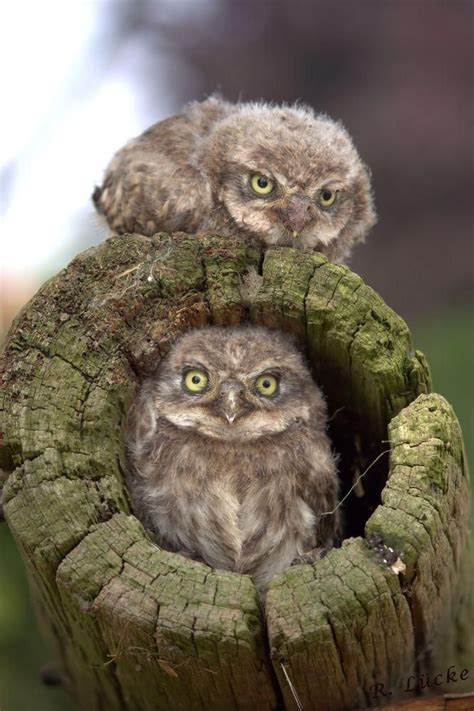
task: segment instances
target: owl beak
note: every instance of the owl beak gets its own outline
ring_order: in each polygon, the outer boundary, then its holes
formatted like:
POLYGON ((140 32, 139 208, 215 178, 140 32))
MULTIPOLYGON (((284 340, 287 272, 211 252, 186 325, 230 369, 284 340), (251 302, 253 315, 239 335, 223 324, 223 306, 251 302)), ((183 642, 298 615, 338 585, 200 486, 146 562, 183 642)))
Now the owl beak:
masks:
POLYGON ((286 228, 291 231, 294 238, 298 236, 299 234, 312 219, 312 212, 311 208, 312 204, 310 198, 302 194, 295 194, 290 199, 287 205, 280 212, 280 216, 283 223, 286 228))
POLYGON ((221 413, 225 418, 229 424, 232 424, 242 411, 243 407, 242 397, 244 389, 241 383, 235 380, 230 380, 224 382, 221 386, 219 401, 219 408, 221 413))

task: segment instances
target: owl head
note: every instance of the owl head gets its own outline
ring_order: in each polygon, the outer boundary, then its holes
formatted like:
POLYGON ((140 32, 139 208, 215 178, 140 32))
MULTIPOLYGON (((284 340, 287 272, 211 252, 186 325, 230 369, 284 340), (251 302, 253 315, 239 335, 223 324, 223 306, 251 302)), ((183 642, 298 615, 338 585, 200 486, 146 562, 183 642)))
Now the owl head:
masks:
POLYGON ((252 440, 283 432, 295 426, 303 426, 311 422, 312 427, 325 427, 325 403, 300 353, 283 334, 265 329, 250 326, 229 328, 212 327, 188 332, 177 341, 160 365, 156 374, 145 386, 151 419, 163 418, 176 427, 218 440, 252 440))
POLYGON ((353 244, 362 241, 376 220, 368 169, 361 160, 348 134, 342 125, 321 114, 316 115, 311 108, 303 106, 273 106, 263 103, 237 105, 215 123, 196 154, 195 167, 203 172, 212 189, 215 202, 225 211, 230 223, 267 245, 283 245, 322 251, 337 261, 348 253, 353 244))

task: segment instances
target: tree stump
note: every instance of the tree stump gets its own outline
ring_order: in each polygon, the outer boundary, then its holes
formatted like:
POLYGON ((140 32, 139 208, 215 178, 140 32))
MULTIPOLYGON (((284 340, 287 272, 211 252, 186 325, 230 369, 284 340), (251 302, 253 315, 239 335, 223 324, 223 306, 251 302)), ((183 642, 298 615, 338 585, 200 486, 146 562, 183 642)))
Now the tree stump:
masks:
POLYGON ((468 629, 459 622, 467 609, 467 581, 468 483, 461 431, 452 409, 442 397, 432 393, 428 368, 421 353, 414 351, 406 324, 346 266, 329 264, 321 255, 288 248, 274 248, 262 253, 230 238, 160 234, 151 239, 138 235, 115 236, 80 255, 62 272, 45 284, 12 324, 2 359, 1 432, 0 465, 8 474, 3 490, 4 513, 24 560, 43 631, 52 639, 61 665, 62 681, 80 710, 272 709, 298 708, 336 711, 395 701, 409 682, 419 690, 421 674, 445 674, 431 690, 440 690, 448 667, 455 664, 458 684, 449 691, 466 691, 473 680, 458 678, 470 655, 468 629), (328 399, 331 433, 339 458, 347 539, 317 564, 294 566, 272 580, 263 611, 250 577, 215 569, 160 549, 132 514, 124 482, 125 463, 121 424, 138 381, 153 370, 177 333, 207 324, 228 325, 247 321, 290 332, 296 337, 328 399), (241 281, 248 269, 263 275, 253 296, 242 299, 241 281), (351 486, 366 469, 366 473, 350 494, 351 486))

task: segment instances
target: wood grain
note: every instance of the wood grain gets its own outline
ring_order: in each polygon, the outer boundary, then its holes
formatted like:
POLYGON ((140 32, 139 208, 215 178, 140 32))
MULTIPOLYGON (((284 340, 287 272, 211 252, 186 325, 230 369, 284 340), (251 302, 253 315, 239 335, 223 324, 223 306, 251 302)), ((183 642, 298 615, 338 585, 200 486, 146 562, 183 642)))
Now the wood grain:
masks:
POLYGON ((357 275, 317 254, 286 248, 270 249, 264 254, 226 237, 176 235, 114 237, 78 256, 68 267, 44 285, 13 323, 1 358, 0 431, 4 513, 24 559, 42 626, 55 645, 64 684, 79 709, 293 709, 296 703, 282 665, 305 709, 350 709, 374 705, 372 685, 382 682, 395 693, 408 675, 467 660, 471 652, 467 623, 453 624, 468 613, 469 567, 465 562, 467 543, 467 480, 460 428, 450 406, 431 391, 429 371, 422 355, 414 349, 407 327, 357 275), (383 450, 388 450, 362 481, 363 496, 350 495, 346 501, 347 541, 317 564, 292 567, 272 582, 263 611, 250 577, 217 570, 159 549, 131 512, 123 477, 125 463, 121 424, 139 379, 153 371, 178 333, 207 324, 236 324, 247 320, 294 333, 328 399, 332 437, 339 452, 343 493, 383 450), (250 269, 260 274, 258 289, 250 301, 242 296, 241 282, 250 269), (391 568, 397 556, 404 560, 405 573, 399 575, 391 568))

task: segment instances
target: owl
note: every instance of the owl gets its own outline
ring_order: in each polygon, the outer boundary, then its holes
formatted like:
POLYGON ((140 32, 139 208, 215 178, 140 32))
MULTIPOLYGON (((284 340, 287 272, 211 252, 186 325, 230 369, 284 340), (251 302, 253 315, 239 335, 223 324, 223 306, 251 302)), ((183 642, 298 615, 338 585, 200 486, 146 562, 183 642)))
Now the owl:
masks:
POLYGON ((163 548, 203 561, 210 566, 251 575, 258 589, 264 589, 270 578, 292 564, 315 560, 336 542, 339 532, 337 461, 326 433, 326 404, 299 352, 287 337, 278 332, 250 326, 228 328, 212 327, 188 332, 179 339, 159 365, 155 375, 144 382, 129 413, 126 432, 129 467, 128 484, 134 510, 163 548))
POLYGON ((363 240, 376 219, 368 169, 361 160, 348 133, 340 123, 303 105, 276 106, 265 103, 231 103, 214 96, 202 102, 194 102, 186 106, 182 113, 155 124, 116 153, 106 171, 103 185, 94 189, 93 200, 98 212, 105 217, 110 227, 119 233, 136 232, 150 236, 159 231, 196 233, 205 232, 238 237, 251 244, 263 246, 282 245, 319 251, 333 261, 344 261, 353 245, 363 240))

